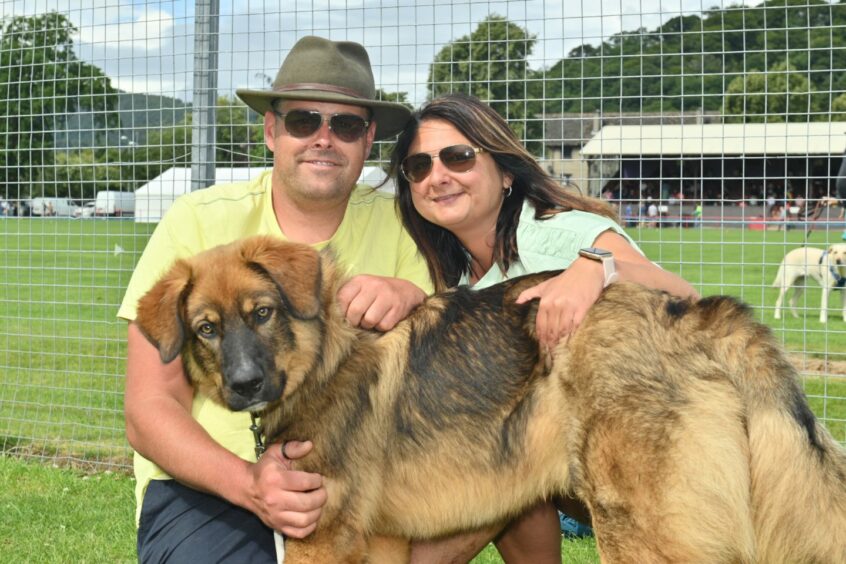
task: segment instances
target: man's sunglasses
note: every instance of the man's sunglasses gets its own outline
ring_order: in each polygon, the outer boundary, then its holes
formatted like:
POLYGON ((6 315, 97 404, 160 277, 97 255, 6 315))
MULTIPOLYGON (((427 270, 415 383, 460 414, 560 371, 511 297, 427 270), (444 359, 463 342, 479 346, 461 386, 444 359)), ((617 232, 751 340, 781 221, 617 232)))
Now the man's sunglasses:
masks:
POLYGON ((428 153, 418 153, 408 156, 402 161, 400 169, 404 177, 411 182, 421 182, 429 175, 433 167, 434 158, 439 158, 444 165, 452 172, 468 172, 472 169, 476 161, 476 155, 484 149, 462 144, 445 147, 439 151, 436 156, 428 153))
POLYGON ((325 119, 328 119, 330 129, 340 140, 348 143, 356 141, 362 137, 366 132, 370 122, 362 117, 354 114, 337 113, 333 114, 323 114, 314 110, 294 109, 284 113, 278 111, 274 109, 274 113, 284 121, 285 128, 290 135, 296 138, 305 138, 309 137, 319 130, 325 119))

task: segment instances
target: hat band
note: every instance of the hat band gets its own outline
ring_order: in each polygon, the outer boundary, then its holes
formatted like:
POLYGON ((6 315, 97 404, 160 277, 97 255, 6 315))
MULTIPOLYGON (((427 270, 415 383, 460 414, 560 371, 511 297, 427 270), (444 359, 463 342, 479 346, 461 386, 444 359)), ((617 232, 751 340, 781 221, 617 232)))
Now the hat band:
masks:
POLYGON ((347 88, 331 85, 319 83, 295 83, 279 87, 273 87, 274 91, 281 93, 285 92, 306 90, 311 91, 322 91, 331 92, 365 100, 372 100, 370 98, 363 96, 357 91, 347 88))

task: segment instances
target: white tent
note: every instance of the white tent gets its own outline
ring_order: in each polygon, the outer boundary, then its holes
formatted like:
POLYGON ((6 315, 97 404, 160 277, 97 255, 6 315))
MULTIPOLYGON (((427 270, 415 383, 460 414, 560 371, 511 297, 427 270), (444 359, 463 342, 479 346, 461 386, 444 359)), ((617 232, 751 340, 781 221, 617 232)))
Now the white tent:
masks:
MULTIPOLYGON (((192 173, 191 168, 171 168, 141 187, 136 192, 135 223, 157 223, 170 207, 176 198, 191 191, 192 173)), ((260 174, 267 169, 263 167, 239 168, 227 168, 215 168, 215 183, 239 182, 248 180, 260 174)))
MULTIPOLYGON (((386 176, 386 174, 381 167, 375 166, 365 166, 358 180, 358 183, 368 185, 374 187, 379 186, 386 176)), ((380 190, 387 192, 395 193, 395 184, 392 178, 382 186, 380 186, 380 190)))
MULTIPOLYGON (((191 191, 192 172, 190 168, 171 168, 138 189, 136 195, 135 223, 155 223, 159 221, 172 204, 176 198, 191 191)), ((263 167, 259 168, 215 168, 215 183, 239 182, 248 180, 257 176, 268 169, 263 167)), ((373 186, 377 186, 385 177, 385 173, 380 167, 368 166, 363 169, 358 182, 373 186)), ((393 181, 389 181, 382 189, 386 191, 393 191, 393 181)))

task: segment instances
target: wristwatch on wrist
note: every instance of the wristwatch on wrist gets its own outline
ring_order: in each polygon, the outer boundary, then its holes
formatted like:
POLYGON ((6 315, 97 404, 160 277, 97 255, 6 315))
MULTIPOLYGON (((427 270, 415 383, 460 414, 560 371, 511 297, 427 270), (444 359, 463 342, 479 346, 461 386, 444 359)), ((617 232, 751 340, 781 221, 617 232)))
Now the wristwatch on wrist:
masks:
POLYGON ((603 289, 618 279, 613 254, 608 250, 593 247, 583 248, 579 250, 579 255, 585 258, 601 262, 604 270, 604 278, 603 289))

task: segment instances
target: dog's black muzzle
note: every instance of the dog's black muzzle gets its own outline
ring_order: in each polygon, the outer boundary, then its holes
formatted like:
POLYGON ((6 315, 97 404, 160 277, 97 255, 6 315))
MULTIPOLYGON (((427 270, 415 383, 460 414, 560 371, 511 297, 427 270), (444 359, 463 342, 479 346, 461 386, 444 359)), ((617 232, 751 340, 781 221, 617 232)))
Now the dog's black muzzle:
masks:
POLYGON ((281 382, 277 383, 274 378, 275 368, 273 358, 256 333, 246 326, 227 333, 223 341, 222 354, 222 374, 226 391, 224 395, 227 404, 232 411, 241 411, 250 409, 278 399, 281 395, 281 382))

